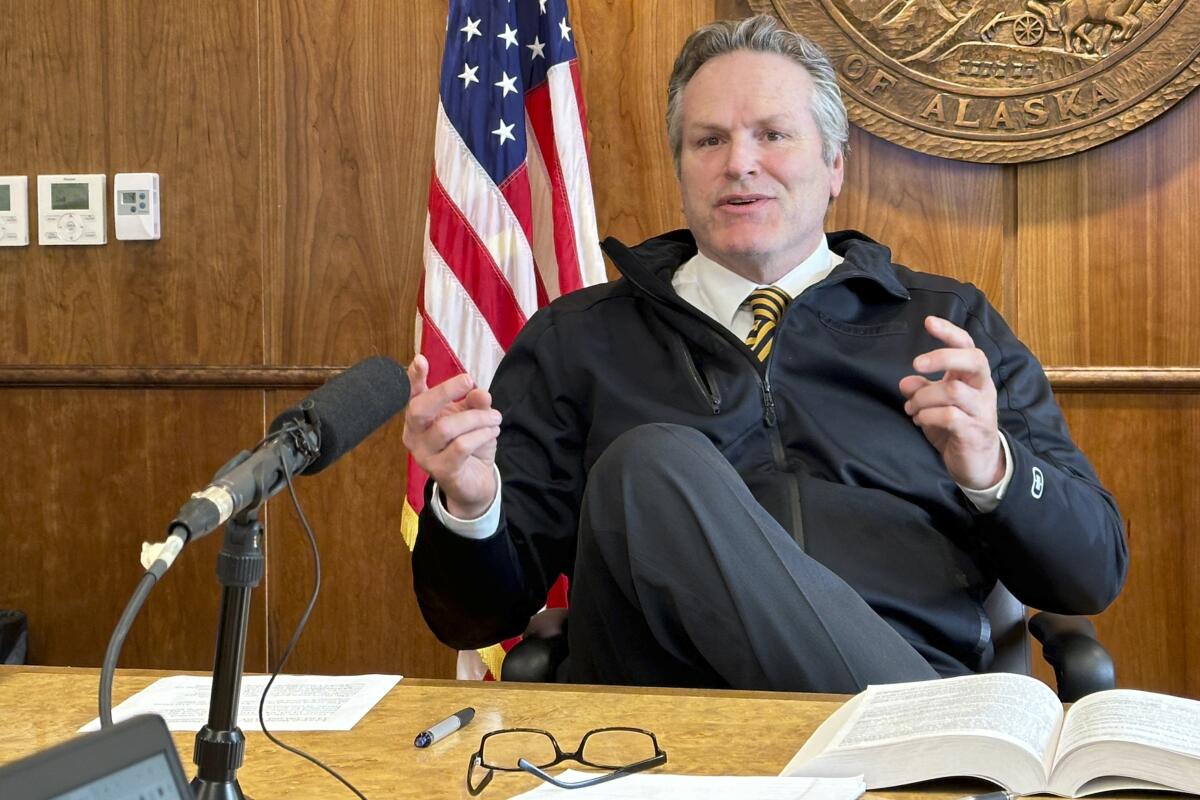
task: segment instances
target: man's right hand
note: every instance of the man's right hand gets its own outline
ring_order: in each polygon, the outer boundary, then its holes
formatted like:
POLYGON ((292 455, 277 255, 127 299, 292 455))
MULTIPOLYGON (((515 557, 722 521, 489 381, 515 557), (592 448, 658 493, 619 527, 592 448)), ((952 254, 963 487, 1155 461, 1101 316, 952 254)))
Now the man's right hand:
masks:
POLYGON ((467 520, 476 519, 486 512, 497 493, 494 464, 501 414, 491 407, 491 394, 477 386, 469 375, 460 374, 432 388, 427 386, 429 366, 425 356, 417 355, 407 370, 412 393, 405 414, 403 441, 416 462, 436 481, 446 500, 446 510, 453 516, 467 520))

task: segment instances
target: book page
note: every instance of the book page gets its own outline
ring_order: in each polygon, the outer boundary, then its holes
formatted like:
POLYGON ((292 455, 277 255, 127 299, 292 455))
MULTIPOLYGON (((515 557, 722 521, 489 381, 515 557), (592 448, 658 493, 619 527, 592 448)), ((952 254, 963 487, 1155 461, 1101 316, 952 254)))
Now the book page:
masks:
POLYGON ((998 673, 892 685, 870 687, 856 717, 850 720, 830 745, 839 748, 866 747, 899 740, 962 734, 1001 738, 1017 745, 1047 766, 1053 752, 1063 709, 1056 695, 1044 683, 1025 676, 998 673))
POLYGON ((1064 723, 1058 758, 1090 743, 1102 741, 1123 741, 1141 744, 1169 751, 1200 757, 1200 701, 1134 690, 1111 690, 1087 696, 1073 705, 1064 723))

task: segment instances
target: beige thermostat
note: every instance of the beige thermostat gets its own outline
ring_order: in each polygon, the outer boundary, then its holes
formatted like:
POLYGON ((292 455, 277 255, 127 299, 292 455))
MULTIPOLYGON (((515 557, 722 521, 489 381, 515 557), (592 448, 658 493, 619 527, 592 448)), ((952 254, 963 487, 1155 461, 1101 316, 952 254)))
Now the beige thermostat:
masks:
POLYGON ((107 177, 103 174, 82 174, 78 175, 38 175, 38 225, 39 245, 102 245, 106 243, 105 189, 107 177))

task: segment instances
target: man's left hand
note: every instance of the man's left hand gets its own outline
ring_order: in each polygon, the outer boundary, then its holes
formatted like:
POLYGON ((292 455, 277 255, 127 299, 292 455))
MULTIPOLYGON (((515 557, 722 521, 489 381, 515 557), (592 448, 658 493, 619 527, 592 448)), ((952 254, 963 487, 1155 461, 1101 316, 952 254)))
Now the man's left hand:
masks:
POLYGON ((1003 479, 1006 466, 998 429, 997 394, 986 355, 974 343, 967 331, 940 317, 928 316, 925 320, 925 331, 948 346, 917 356, 912 365, 920 373, 945 373, 938 381, 932 381, 920 375, 910 375, 900 380, 899 389, 906 399, 905 410, 941 455, 949 474, 958 485, 971 489, 988 489, 1003 479))

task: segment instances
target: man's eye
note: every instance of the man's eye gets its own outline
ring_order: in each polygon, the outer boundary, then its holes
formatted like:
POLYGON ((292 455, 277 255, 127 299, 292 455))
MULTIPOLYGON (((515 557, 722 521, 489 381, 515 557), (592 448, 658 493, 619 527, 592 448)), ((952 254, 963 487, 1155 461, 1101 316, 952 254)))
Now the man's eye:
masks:
POLYGON ((783 133, 776 131, 767 131, 765 134, 765 139, 768 141, 782 141, 785 137, 783 133))
POLYGON ((719 144, 719 138, 715 136, 709 136, 701 139, 697 144, 701 147, 710 147, 719 144))

